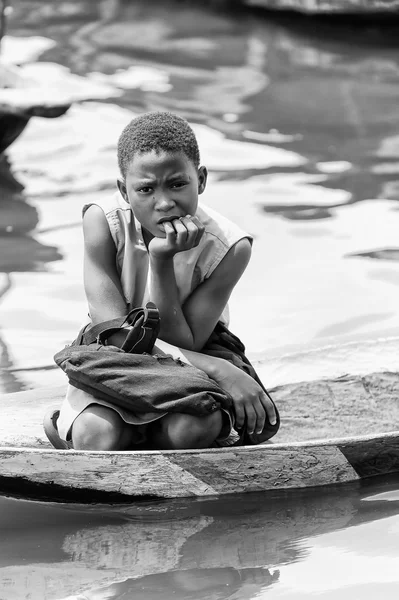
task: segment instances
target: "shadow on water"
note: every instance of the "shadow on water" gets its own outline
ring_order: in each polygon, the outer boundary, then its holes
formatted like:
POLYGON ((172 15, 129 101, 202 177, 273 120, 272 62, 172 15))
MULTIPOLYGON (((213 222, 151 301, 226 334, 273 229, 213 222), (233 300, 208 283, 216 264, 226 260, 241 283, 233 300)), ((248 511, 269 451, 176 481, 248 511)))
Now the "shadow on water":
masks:
POLYGON ((26 200, 23 191, 23 187, 14 177, 6 156, 0 154, 0 273, 24 272, 45 269, 46 263, 63 259, 56 247, 47 246, 37 241, 31 234, 38 225, 39 219, 37 209, 26 200))
POLYGON ((378 481, 292 493, 260 494, 204 500, 182 500, 121 506, 69 507, 51 504, 32 503, 0 498, 0 556, 0 584, 6 582, 14 600, 24 599, 29 590, 31 600, 52 598, 55 584, 59 598, 81 593, 88 594, 87 598, 109 598, 154 598, 157 591, 163 591, 163 597, 190 598, 251 598, 269 585, 277 585, 281 578, 278 567, 306 560, 309 553, 309 540, 329 533, 358 527, 378 519, 392 517, 399 513, 398 476, 378 481), (40 536, 40 551, 36 544, 40 536))
MULTIPOLYGON (((49 262, 61 260, 62 256, 56 247, 44 245, 35 239, 31 234, 38 224, 39 218, 37 210, 27 202, 23 192, 23 186, 15 179, 6 156, 0 153, 0 302, 13 287, 12 273, 19 272, 28 272, 45 270, 45 265, 49 262)), ((0 328, 0 388, 4 393, 24 390, 25 385, 13 371, 13 364, 12 357, 5 342, 2 338, 0 328)))

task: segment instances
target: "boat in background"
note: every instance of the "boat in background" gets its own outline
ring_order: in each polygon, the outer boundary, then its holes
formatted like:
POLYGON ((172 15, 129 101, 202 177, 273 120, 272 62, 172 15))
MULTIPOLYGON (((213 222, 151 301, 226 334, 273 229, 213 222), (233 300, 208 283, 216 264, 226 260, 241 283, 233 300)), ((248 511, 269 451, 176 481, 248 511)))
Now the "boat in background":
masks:
MULTIPOLYGON (((0 153, 4 152, 17 138, 23 131, 28 123, 31 117, 37 116, 47 118, 53 118, 61 116, 71 107, 69 103, 55 105, 50 103, 48 106, 31 104, 22 108, 12 102, 0 100, 0 153)), ((2 66, 0 63, 0 79, 3 75, 2 66)), ((2 90, 0 88, 0 99, 2 94, 2 90)))
POLYGON ((0 432, 0 493, 45 500, 69 502, 130 502, 192 497, 201 498, 252 492, 293 491, 305 488, 352 482, 378 475, 399 473, 399 430, 395 428, 399 422, 399 373, 384 372, 361 376, 352 376, 286 385, 271 390, 280 411, 282 426, 273 442, 255 446, 163 451, 81 451, 52 449, 45 436, 42 425, 43 416, 51 407, 58 408, 65 393, 65 386, 39 389, 0 396, 1 417, 0 432))
POLYGON ((1 41, 0 68, 0 154, 21 134, 32 117, 53 118, 62 116, 73 103, 88 100, 103 100, 119 96, 123 93, 113 86, 71 73, 70 69, 52 62, 36 61, 40 56, 55 45, 54 41, 38 36, 34 36, 27 38, 18 38, 6 35, 1 41))
MULTIPOLYGON (((50 117, 51 118, 60 116, 68 110, 70 103, 66 100, 62 102, 38 102, 29 98, 35 85, 33 81, 25 82, 23 74, 18 72, 18 67, 13 65, 4 57, 5 53, 4 47, 10 44, 5 35, 7 16, 12 9, 7 0, 2 0, 0 6, 0 122, 0 154, 21 134, 32 116, 50 117), (18 88, 21 92, 21 96, 16 103, 15 92, 18 88)), ((54 44, 48 40, 49 46, 54 44)), ((13 56, 10 52, 6 54, 13 56)))
POLYGON ((259 7, 270 10, 294 11, 306 14, 313 15, 366 15, 381 16, 386 15, 399 14, 399 0, 295 0, 244 0, 245 5, 253 7, 259 7))

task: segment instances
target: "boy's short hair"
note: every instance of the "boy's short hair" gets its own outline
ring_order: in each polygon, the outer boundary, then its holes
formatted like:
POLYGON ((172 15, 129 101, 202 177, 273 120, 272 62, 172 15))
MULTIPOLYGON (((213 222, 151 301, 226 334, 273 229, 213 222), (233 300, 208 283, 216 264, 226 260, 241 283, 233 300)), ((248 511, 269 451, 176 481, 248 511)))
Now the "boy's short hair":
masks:
POLYGON ((151 151, 183 152, 193 163, 197 169, 200 163, 200 154, 196 137, 192 129, 186 120, 171 112, 156 111, 143 114, 133 119, 124 129, 119 138, 117 148, 118 165, 122 176, 125 180, 129 165, 133 159, 134 155, 151 151))

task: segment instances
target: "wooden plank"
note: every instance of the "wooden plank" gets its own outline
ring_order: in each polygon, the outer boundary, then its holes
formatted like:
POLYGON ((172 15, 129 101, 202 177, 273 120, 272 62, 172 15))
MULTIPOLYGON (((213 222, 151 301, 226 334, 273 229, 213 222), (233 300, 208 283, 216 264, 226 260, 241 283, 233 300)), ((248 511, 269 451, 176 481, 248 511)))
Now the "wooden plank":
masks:
POLYGON ((60 406, 64 393, 64 386, 6 395, 0 398, 1 415, 0 432, 0 490, 41 495, 67 500, 98 500, 101 494, 114 498, 164 498, 205 497, 237 493, 320 486, 356 480, 362 477, 399 471, 399 432, 389 432, 393 423, 399 423, 399 373, 381 373, 360 377, 349 377, 281 386, 271 391, 280 409, 282 428, 271 445, 236 448, 141 452, 91 452, 57 451, 51 448, 42 430, 42 417, 48 406, 60 406))
POLYGON ((399 424, 399 373, 384 372, 358 376, 346 376, 333 379, 298 383, 282 386, 273 391, 273 396, 278 404, 281 416, 281 428, 274 440, 291 442, 312 439, 323 439, 358 436, 392 431, 395 423, 399 424))
POLYGON ((375 440, 365 440, 360 444, 356 442, 340 444, 339 447, 342 452, 359 476, 362 478, 378 475, 382 472, 385 474, 399 472, 399 434, 398 437, 393 439, 388 437, 375 440))
POLYGON ((399 14, 399 0, 244 0, 244 4, 248 6, 256 6, 271 10, 295 11, 307 14, 352 14, 365 15, 370 14, 372 15, 399 14))
POLYGON ((127 495, 135 497, 175 497, 211 495, 215 493, 213 489, 172 462, 161 452, 126 452, 122 453, 104 452, 90 452, 24 450, 11 449, 0 452, 0 490, 2 486, 1 479, 13 478, 23 484, 35 484, 59 488, 66 490, 71 488, 79 492, 82 498, 84 492, 89 502, 90 491, 95 499, 95 492, 106 492, 122 496, 127 495))
POLYGON ((357 474, 337 447, 333 446, 319 446, 309 447, 304 445, 297 447, 256 447, 247 452, 241 449, 231 450, 225 450, 222 455, 215 451, 198 455, 176 455, 170 458, 172 462, 177 463, 186 471, 196 474, 198 478, 211 485, 219 494, 262 491, 283 488, 298 488, 325 485, 359 479, 357 474))
MULTIPOLYGON (((347 376, 334 379, 289 384, 270 390, 279 408, 281 415, 281 429, 272 441, 281 442, 302 441, 311 439, 334 438, 380 433, 392 430, 392 423, 399 423, 399 374, 386 372, 359 376, 347 376)), ((55 386, 0 396, 0 447, 51 447, 43 431, 42 422, 44 414, 49 407, 59 408, 65 394, 65 386, 55 386)))
POLYGON ((0 487, 6 488, 8 480, 13 480, 16 485, 28 487, 40 486, 49 493, 61 494, 73 490, 88 501, 96 499, 96 491, 134 498, 166 498, 202 496, 260 491, 318 486, 357 480, 359 477, 340 450, 334 445, 307 445, 303 443, 286 447, 278 446, 244 447, 235 449, 213 449, 192 451, 144 452, 87 452, 4 449, 0 454, 0 487))

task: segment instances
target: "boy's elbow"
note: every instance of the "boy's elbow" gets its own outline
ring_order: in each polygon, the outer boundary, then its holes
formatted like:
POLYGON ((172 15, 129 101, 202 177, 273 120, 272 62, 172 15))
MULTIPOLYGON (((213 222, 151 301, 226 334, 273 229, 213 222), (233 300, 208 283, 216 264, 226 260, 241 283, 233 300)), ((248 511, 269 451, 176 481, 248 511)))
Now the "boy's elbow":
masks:
POLYGON ((196 344, 193 335, 177 335, 176 331, 170 332, 163 331, 161 325, 161 330, 159 334, 158 333, 158 338, 170 345, 186 350, 193 351, 198 351, 197 348, 198 344, 196 344))
POLYGON ((201 352, 205 342, 202 340, 196 340, 193 335, 191 336, 186 338, 176 345, 181 348, 190 351, 197 352, 201 352))
POLYGON ((202 346, 198 343, 196 343, 194 339, 188 340, 186 339, 182 341, 175 344, 176 345, 182 349, 191 351, 198 352, 201 350, 202 346))
POLYGON ((199 343, 200 342, 193 342, 191 347, 186 349, 196 352, 201 352, 202 348, 203 348, 204 344, 203 342, 199 343))

